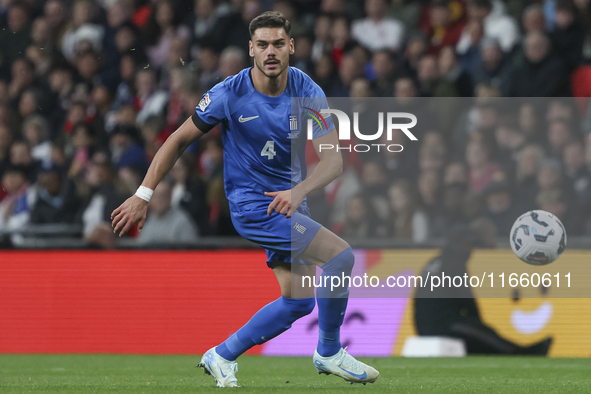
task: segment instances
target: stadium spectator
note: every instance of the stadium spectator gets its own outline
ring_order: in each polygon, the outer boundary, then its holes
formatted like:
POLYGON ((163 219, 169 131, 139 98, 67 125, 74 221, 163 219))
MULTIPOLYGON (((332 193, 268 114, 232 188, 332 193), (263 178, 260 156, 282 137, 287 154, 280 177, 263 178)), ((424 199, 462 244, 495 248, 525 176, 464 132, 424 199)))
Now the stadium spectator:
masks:
POLYGON ((344 53, 349 50, 356 44, 351 38, 349 24, 348 20, 343 16, 339 16, 333 20, 330 33, 331 47, 331 56, 338 68, 340 65, 341 59, 344 53))
POLYGON ((12 75, 11 81, 8 88, 8 96, 13 103, 17 103, 19 100, 22 93, 29 88, 38 85, 35 76, 35 66, 31 61, 25 58, 18 58, 13 62, 11 67, 12 75))
POLYGON ((299 11, 301 10, 300 5, 290 0, 277 0, 273 2, 272 9, 273 11, 277 11, 281 13, 290 21, 292 29, 292 36, 299 36, 306 33, 308 29, 309 25, 309 21, 301 20, 299 11))
POLYGON ((468 176, 468 170, 466 166, 463 162, 459 161, 451 161, 445 168, 443 178, 443 184, 445 185, 460 184, 467 185, 469 177, 468 176))
POLYGON ((420 205, 431 220, 440 213, 441 207, 441 189, 439 173, 438 169, 424 169, 419 175, 417 183, 417 187, 420 203, 420 205))
MULTIPOLYGON (((470 44, 461 48, 460 49, 456 43, 456 52, 458 56, 458 59, 464 70, 471 72, 481 64, 481 53, 483 49, 483 30, 482 23, 476 20, 472 20, 467 24, 466 29, 470 37, 470 44)), ((497 41, 493 39, 487 39, 486 41, 497 41)))
POLYGON ((34 184, 36 180, 37 174, 38 164, 32 157, 29 144, 24 140, 17 140, 12 143, 10 150, 10 165, 12 166, 19 167, 25 173, 26 177, 30 184, 34 184))
POLYGON ((366 18, 357 20, 353 22, 351 30, 352 37, 361 44, 372 51, 387 49, 394 51, 400 50, 402 46, 404 34, 404 25, 398 20, 388 17, 386 13, 387 9, 387 4, 385 0, 365 0, 365 8, 366 18))
POLYGON ((472 81, 467 71, 463 70, 460 64, 458 64, 456 56, 453 47, 447 46, 440 49, 438 61, 439 74, 441 77, 437 87, 435 89, 434 96, 439 97, 469 97, 473 96, 473 88, 472 81))
POLYGON ((138 242, 143 245, 171 244, 188 244, 193 243, 197 240, 198 236, 190 217, 186 212, 179 208, 171 205, 172 188, 168 183, 162 182, 156 188, 148 205, 149 211, 148 217, 138 238, 138 242))
MULTIPOLYGON (((147 60, 140 51, 130 51, 122 56, 120 62, 119 66, 121 81, 117 87, 114 100, 112 107, 114 111, 118 111, 122 106, 134 103, 134 95, 136 87, 135 82, 136 75, 140 68, 147 64, 147 60)), ((110 127, 107 130, 113 129, 109 126, 111 122, 106 122, 106 127, 110 127)), ((135 104, 139 107, 139 102, 135 104)))
POLYGON ((332 23, 332 19, 330 15, 326 14, 319 14, 316 19, 314 29, 314 40, 312 48, 312 61, 318 62, 327 52, 329 48, 330 40, 330 34, 332 23))
POLYGON ((484 191, 486 200, 486 207, 485 216, 491 220, 496 227, 498 234, 509 234, 512 226, 516 218, 522 213, 513 202, 509 185, 504 181, 495 181, 490 183, 484 191))
POLYGON ((41 161, 45 161, 50 160, 52 144, 47 140, 48 136, 48 124, 42 116, 33 114, 26 118, 23 125, 23 133, 31 148, 31 155, 34 160, 41 161))
POLYGON ((202 47, 197 58, 200 69, 198 84, 199 89, 206 91, 222 80, 219 68, 219 54, 212 48, 208 46, 202 46, 202 47))
MULTIPOLYGON (((414 298, 414 318, 417 331, 419 335, 428 336, 444 336, 462 339, 465 343, 468 354, 527 354, 546 355, 552 342, 551 337, 529 346, 520 346, 505 339, 483 322, 478 305, 475 301, 471 287, 448 287, 442 286, 432 291, 418 286, 414 298)), ((496 230, 488 221, 482 219, 473 222, 470 226, 458 225, 449 229, 446 244, 440 255, 428 262, 423 271, 422 276, 425 281, 428 275, 438 275, 463 276, 467 271, 467 263, 474 248, 478 246, 485 247, 493 247, 496 230)))
MULTIPOLYGON (((418 164, 420 170, 423 171, 429 170, 440 171, 445 163, 446 155, 446 150, 444 145, 438 144, 426 143, 426 140, 422 145, 419 151, 418 164)), ((439 133, 435 135, 440 136, 439 133)))
MULTIPOLYGON (((4 125, 0 125, 0 178, 4 171, 9 164, 9 152, 13 139, 12 133, 10 132, 9 128, 4 125)), ((3 195, 0 189, 0 200, 2 199, 3 195)))
POLYGON ((391 234, 397 239, 405 239, 416 244, 424 243, 429 238, 429 223, 428 216, 418 207, 418 203, 416 195, 410 183, 405 180, 401 180, 394 183, 388 190, 389 204, 393 215, 391 221, 391 234))
POLYGON ((73 61, 76 57, 76 53, 83 48, 87 50, 100 52, 102 49, 102 42, 104 35, 104 27, 95 22, 97 8, 93 2, 86 0, 81 0, 74 3, 72 13, 72 18, 69 25, 63 35, 61 41, 61 49, 63 54, 68 60, 73 61))
POLYGON ((372 67, 375 74, 375 78, 373 82, 373 87, 377 97, 392 97, 392 88, 394 80, 395 64, 392 52, 385 50, 373 52, 372 61, 372 67))
POLYGON ((208 183, 207 196, 206 196, 210 211, 209 220, 209 228, 212 235, 236 235, 236 232, 231 221, 229 203, 224 192, 223 179, 223 148, 221 139, 213 134, 212 137, 207 139, 203 142, 205 146, 198 160, 199 166, 204 180, 208 183))
POLYGON ((553 97, 568 96, 568 78, 567 70, 562 60, 554 54, 550 52, 550 43, 548 37, 542 33, 537 31, 533 31, 526 36, 524 49, 525 53, 525 61, 521 66, 517 66, 513 71, 510 80, 510 84, 507 89, 507 95, 511 97, 553 97))
POLYGON ((13 64, 18 58, 22 58, 31 42, 30 31, 31 33, 30 18, 30 12, 24 2, 12 2, 7 4, 7 28, 0 30, 0 42, 2 42, 0 52, 2 55, 2 60, 8 64, 13 64))
MULTIPOLYGON (((507 14, 505 6, 503 2, 499 0, 473 0, 468 3, 468 20, 482 23, 484 32, 484 37, 496 39, 499 43, 504 52, 510 52, 519 39, 519 29, 516 21, 507 14)), ((469 30, 465 29, 462 34, 458 43, 457 49, 459 53, 465 53, 467 47, 473 45, 471 35, 469 30)))
POLYGON ((80 123, 74 127, 71 141, 67 144, 66 148, 71 154, 71 164, 68 173, 68 178, 75 178, 84 172, 98 142, 95 134, 92 128, 83 123, 80 123))
POLYGON ((537 175, 541 167, 542 161, 544 157, 544 151, 539 145, 529 144, 524 147, 519 153, 517 162, 516 173, 516 183, 514 193, 514 197, 523 211, 533 210, 536 206, 535 201, 538 192, 537 175))
POLYGON ((591 174, 585 163, 585 157, 584 146, 579 142, 572 141, 563 147, 563 167, 566 178, 573 187, 574 204, 573 209, 584 214, 588 214, 587 210, 590 205, 591 197, 591 174))
POLYGON ((170 173, 172 179, 171 204, 173 208, 181 208, 190 215, 191 219, 196 226, 198 233, 202 236, 209 234, 209 211, 207 203, 207 185, 200 177, 196 176, 193 159, 191 155, 183 155, 175 164, 170 173))
POLYGON ((542 162, 540 169, 537 174, 537 184, 540 189, 550 189, 556 187, 560 188, 562 182, 561 179, 561 168, 560 164, 557 160, 551 159, 547 159, 542 162))
POLYGON ((419 67, 420 60, 427 50, 428 44, 423 33, 414 33, 410 34, 406 43, 406 47, 402 58, 397 69, 396 74, 397 78, 417 78, 417 71, 419 67))
POLYGON ((564 120, 556 120, 549 122, 547 135, 548 145, 548 151, 549 155, 559 160, 562 158, 563 150, 567 144, 575 140, 573 132, 569 123, 564 120))
POLYGON ((74 82, 73 71, 67 64, 58 64, 49 71, 48 80, 49 86, 53 95, 56 96, 59 104, 57 107, 62 111, 67 111, 71 103, 71 97, 74 87, 74 82))
POLYGON ((108 161, 108 157, 102 152, 97 152, 90 161, 85 176, 85 182, 88 186, 90 190, 82 205, 83 206, 79 219, 83 225, 83 233, 84 239, 93 245, 107 249, 112 249, 115 245, 115 237, 110 225, 110 218, 111 212, 119 206, 124 201, 125 197, 115 188, 116 174, 112 164, 108 161))
POLYGON ((363 194, 366 199, 372 215, 379 218, 384 218, 388 217, 390 210, 388 193, 389 182, 385 166, 381 161, 375 159, 364 163, 363 162, 361 176, 361 189, 363 194))
POLYGON ((556 2, 555 21, 554 28, 550 35, 553 49, 564 62, 569 72, 572 72, 581 62, 583 54, 583 46, 586 34, 583 26, 577 17, 574 2, 570 0, 560 0, 556 2))
POLYGON ((484 143, 477 141, 471 141, 466 148, 466 161, 468 165, 470 173, 469 188, 472 192, 481 192, 493 181, 493 174, 499 170, 499 165, 490 159, 490 150, 484 143))
POLYGON ((303 71, 308 75, 312 76, 314 71, 314 63, 312 59, 313 41, 312 37, 306 34, 302 34, 294 39, 298 42, 298 44, 294 54, 293 66, 303 71))
POLYGON ((541 133, 543 130, 539 126, 538 111, 532 103, 522 103, 519 109, 518 120, 520 130, 526 135, 528 142, 533 143, 541 143, 541 133))
POLYGON ((0 231, 14 232, 20 230, 30 222, 31 215, 31 211, 37 199, 37 191, 27 180, 26 171, 23 167, 13 166, 9 166, 4 172, 2 176, 2 187, 7 193, 5 197, 0 203, 0 231))
POLYGON ((151 69, 145 69, 137 72, 135 82, 136 94, 134 99, 134 103, 139 109, 137 116, 136 122, 140 127, 149 116, 163 114, 166 105, 169 99, 169 94, 163 90, 159 90, 156 83, 156 75, 151 69))
POLYGON ((190 32, 187 26, 181 24, 181 18, 180 11, 171 0, 160 0, 155 3, 153 11, 150 15, 144 34, 147 44, 146 52, 148 56, 150 63, 153 67, 158 69, 165 65, 169 50, 175 38, 179 37, 189 39, 190 32))
MULTIPOLYGON (((194 58, 197 57, 203 47, 209 45, 210 40, 215 37, 215 33, 221 32, 220 19, 230 12, 229 4, 221 2, 219 3, 213 0, 195 0, 195 5, 187 23, 191 30, 192 40, 191 51, 194 58)), ((221 50, 219 47, 215 50, 221 50)))
MULTIPOLYGON (((346 220, 347 208, 351 198, 360 193, 361 187, 361 182, 355 168, 351 166, 345 166, 343 173, 339 178, 327 186, 326 191, 326 200, 331 209, 328 215, 329 219, 328 222, 335 227, 334 228, 337 232, 346 220)), ((312 211, 315 208, 311 206, 312 211)))
POLYGON ((262 3, 258 0, 246 0, 238 4, 238 9, 222 16, 216 24, 216 28, 208 38, 207 41, 211 43, 219 52, 223 51, 225 48, 233 46, 239 48, 246 56, 248 47, 248 43, 250 36, 248 26, 251 20, 262 12, 262 3))
POLYGON ((327 55, 323 55, 316 63, 313 72, 313 78, 316 83, 326 92, 332 92, 337 80, 336 68, 331 58, 327 55))
POLYGON ((459 182, 461 183, 449 183, 443 186, 443 190, 438 212, 433 216, 430 222, 430 236, 435 237, 445 237, 450 228, 454 225, 460 224, 464 222, 464 216, 463 211, 466 198, 467 184, 459 182))
POLYGON ((47 20, 51 33, 51 37, 52 41, 57 42, 61 42, 62 35, 64 34, 66 26, 66 19, 68 8, 61 0, 49 0, 44 4, 43 15, 47 20))
POLYGON ((166 59, 166 61, 161 68, 159 76, 160 79, 159 88, 170 93, 172 95, 179 88, 173 86, 172 78, 173 78, 172 74, 176 71, 184 67, 188 59, 189 53, 188 38, 178 35, 173 37, 168 48, 166 59))
POLYGON ((388 16, 401 21, 404 25, 406 31, 411 31, 416 28, 419 24, 419 19, 421 15, 421 10, 422 8, 420 3, 415 1, 409 0, 394 0, 389 2, 387 14, 388 16))
POLYGON ((220 79, 223 80, 229 76, 234 75, 241 70, 246 67, 246 59, 244 51, 237 47, 231 46, 225 48, 220 55, 220 79))
POLYGON ((473 68, 471 76, 475 86, 482 84, 490 86, 499 90, 508 86, 508 81, 510 70, 509 61, 504 54, 498 42, 493 39, 484 39, 481 44, 481 62, 473 68))
POLYGON ((148 164, 144 149, 134 140, 138 137, 138 132, 136 128, 120 125, 113 132, 110 139, 110 143, 112 159, 118 170, 123 167, 128 166, 137 167, 143 174, 147 170, 148 164))
POLYGON ((357 59, 351 55, 344 55, 341 60, 341 64, 338 70, 338 78, 332 88, 332 95, 336 97, 348 97, 352 82, 356 79, 362 77, 362 67, 357 59))
POLYGON ((79 209, 79 201, 77 197, 74 183, 70 179, 65 178, 61 170, 52 162, 49 160, 42 163, 38 176, 38 188, 37 199, 32 209, 30 223, 35 224, 66 223, 74 223, 79 209))
POLYGON ((426 36, 429 43, 429 52, 436 56, 438 56, 441 49, 447 46, 455 46, 458 42, 465 24, 465 17, 462 3, 458 1, 451 2, 446 0, 431 0, 429 6, 424 8, 424 12, 421 18, 420 28, 426 36))
POLYGON ((338 235, 343 237, 360 238, 366 238, 376 236, 376 231, 379 227, 376 218, 372 216, 365 198, 361 195, 354 195, 349 199, 346 210, 346 218, 344 223, 334 228, 338 235))
POLYGON ((435 89, 439 80, 439 73, 437 60, 435 56, 431 55, 424 55, 420 60, 418 64, 417 73, 417 80, 418 80, 420 96, 426 97, 430 97, 434 95, 435 89))
POLYGON ((522 20, 522 24, 524 32, 526 35, 532 32, 539 32, 544 33, 546 30, 546 23, 543 6, 539 4, 532 4, 525 9, 523 13, 522 20))
POLYGON ((502 168, 508 169, 514 171, 516 161, 517 161, 519 152, 526 142, 526 136, 519 130, 517 122, 514 118, 507 116, 499 121, 498 125, 495 129, 495 139, 498 150, 497 157, 498 157, 498 161, 502 168))
POLYGON ((584 220, 580 213, 574 209, 569 204, 569 199, 561 188, 549 188, 547 189, 541 190, 536 199, 537 204, 539 209, 549 212, 559 218, 565 227, 567 234, 575 236, 583 234, 584 220))

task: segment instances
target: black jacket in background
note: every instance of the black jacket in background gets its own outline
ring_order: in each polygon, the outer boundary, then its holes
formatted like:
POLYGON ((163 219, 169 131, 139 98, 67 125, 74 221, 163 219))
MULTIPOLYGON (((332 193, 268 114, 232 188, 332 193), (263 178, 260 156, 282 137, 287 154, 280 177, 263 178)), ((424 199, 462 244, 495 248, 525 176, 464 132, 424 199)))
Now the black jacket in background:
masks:
POLYGON ((74 223, 80 207, 80 202, 76 195, 75 184, 69 180, 65 180, 60 195, 56 198, 52 198, 44 189, 40 189, 37 200, 31 214, 31 223, 36 224, 70 223, 74 223))
MULTIPOLYGON (((446 287, 438 287, 431 291, 430 281, 423 287, 417 287, 414 298, 414 313, 416 328, 419 335, 427 335, 450 336, 452 324, 467 318, 477 321, 481 321, 477 305, 470 287, 459 287, 449 286, 446 280, 446 287)), ((441 255, 430 261, 425 267, 422 273, 423 282, 427 280, 427 276, 450 276, 453 281, 454 276, 462 276, 467 272, 466 265, 471 253, 473 238, 474 234, 466 230, 455 233, 452 228, 448 244, 442 251, 441 255)))
POLYGON ((561 97, 570 96, 569 82, 567 69, 561 59, 556 55, 552 53, 538 63, 533 63, 526 59, 523 64, 513 70, 510 80, 507 95, 510 97, 561 97))

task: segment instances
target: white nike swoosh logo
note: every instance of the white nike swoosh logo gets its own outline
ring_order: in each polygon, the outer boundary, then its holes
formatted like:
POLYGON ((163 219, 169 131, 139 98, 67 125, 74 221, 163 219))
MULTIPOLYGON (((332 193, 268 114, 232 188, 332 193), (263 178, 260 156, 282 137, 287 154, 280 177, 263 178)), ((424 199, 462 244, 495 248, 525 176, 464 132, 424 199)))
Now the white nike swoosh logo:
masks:
POLYGON ((257 118, 260 116, 255 116, 244 118, 242 114, 238 119, 240 123, 243 123, 257 118))

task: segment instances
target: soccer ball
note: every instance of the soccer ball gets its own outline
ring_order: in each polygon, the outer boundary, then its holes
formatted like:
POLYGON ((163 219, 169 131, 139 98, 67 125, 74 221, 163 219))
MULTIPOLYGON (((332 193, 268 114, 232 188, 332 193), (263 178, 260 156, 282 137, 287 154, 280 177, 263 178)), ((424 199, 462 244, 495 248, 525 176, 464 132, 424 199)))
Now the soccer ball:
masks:
POLYGON ((562 253, 566 246, 567 238, 565 228, 559 219, 552 214, 541 210, 534 210, 521 215, 515 222, 512 227, 510 234, 510 244, 513 251, 519 259, 529 264, 536 265, 546 265, 556 260, 562 253))

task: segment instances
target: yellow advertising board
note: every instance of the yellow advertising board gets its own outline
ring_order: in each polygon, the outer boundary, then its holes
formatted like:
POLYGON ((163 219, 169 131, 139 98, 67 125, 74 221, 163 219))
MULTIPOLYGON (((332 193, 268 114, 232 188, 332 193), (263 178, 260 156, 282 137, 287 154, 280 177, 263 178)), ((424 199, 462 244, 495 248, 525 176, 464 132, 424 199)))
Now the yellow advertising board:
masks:
MULTIPOLYGON (((549 336, 555 338, 549 355, 553 357, 591 357, 591 275, 591 251, 568 250, 555 262, 547 266, 532 266, 524 263, 517 259, 511 250, 478 250, 472 254, 467 267, 469 275, 485 276, 484 285, 473 289, 484 322, 504 337, 521 345, 530 344, 549 336), (551 277, 552 282, 545 282, 551 286, 543 286, 542 279, 547 272, 546 278, 551 277), (493 275, 491 288, 491 273, 493 275)), ((382 251, 367 251, 366 264, 368 275, 373 275, 383 278, 405 271, 412 271, 414 275, 419 275, 428 261, 438 255, 439 250, 384 250, 382 251)), ((416 335, 413 318, 412 302, 408 302, 393 351, 394 355, 400 355, 405 340, 408 336, 416 335)))

